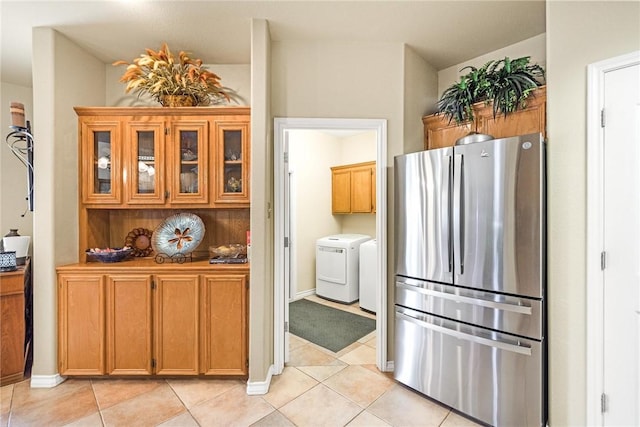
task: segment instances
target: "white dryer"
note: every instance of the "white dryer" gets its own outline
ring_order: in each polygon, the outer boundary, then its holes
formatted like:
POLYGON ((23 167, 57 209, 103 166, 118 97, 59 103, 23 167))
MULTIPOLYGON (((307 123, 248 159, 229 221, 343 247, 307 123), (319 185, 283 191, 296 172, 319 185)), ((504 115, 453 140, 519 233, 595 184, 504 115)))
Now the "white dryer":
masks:
POLYGON ((376 313, 377 275, 377 242, 375 238, 362 244, 360 248, 360 261, 359 284, 359 304, 361 309, 374 313, 376 313))
POLYGON ((321 297, 339 302, 352 303, 358 300, 359 296, 359 250, 361 244, 371 239, 370 236, 359 234, 337 234, 318 239, 316 246, 316 294, 321 297))

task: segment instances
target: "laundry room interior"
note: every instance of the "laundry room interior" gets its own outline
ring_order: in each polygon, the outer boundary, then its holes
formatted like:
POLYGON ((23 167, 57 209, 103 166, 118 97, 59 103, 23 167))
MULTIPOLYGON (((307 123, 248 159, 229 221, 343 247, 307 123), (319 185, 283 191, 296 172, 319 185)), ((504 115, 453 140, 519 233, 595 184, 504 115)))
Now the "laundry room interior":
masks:
MULTIPOLYGON (((304 299, 349 312, 375 320, 376 300, 376 267, 377 251, 376 240, 375 177, 377 145, 376 132, 372 130, 318 130, 299 129, 290 131, 288 143, 289 179, 289 239, 290 257, 289 288, 290 304, 304 299), (362 192, 368 182, 371 186, 366 191, 371 195, 370 208, 361 209, 369 212, 352 212, 352 208, 337 206, 342 203, 335 197, 354 200, 354 196, 349 197, 349 191, 355 188, 362 192), (354 175, 365 168, 369 168, 371 174, 369 178, 359 178, 354 175), (345 181, 332 176, 344 172, 349 176, 345 181), (360 268, 362 263, 367 268, 360 268)), ((295 336, 294 323, 317 322, 304 314, 296 320, 291 309, 291 331, 295 336)), ((332 330, 349 327, 342 322, 330 325, 332 330)), ((328 328, 322 322, 315 325, 304 325, 313 328, 328 328)))

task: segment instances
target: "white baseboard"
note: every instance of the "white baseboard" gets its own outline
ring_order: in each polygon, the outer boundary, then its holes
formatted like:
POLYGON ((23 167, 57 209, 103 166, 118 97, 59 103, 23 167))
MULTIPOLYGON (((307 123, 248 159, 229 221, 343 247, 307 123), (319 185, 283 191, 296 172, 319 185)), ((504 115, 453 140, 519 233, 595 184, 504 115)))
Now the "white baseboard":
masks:
POLYGON ((385 369, 386 372, 393 372, 394 370, 394 361, 387 361, 385 369))
POLYGON ((57 374, 53 375, 31 375, 30 384, 30 388, 52 388, 58 385, 67 379, 57 374))
POLYGON ((309 290, 298 292, 296 293, 294 298, 293 299, 293 300, 297 300, 302 299, 306 297, 311 296, 316 294, 316 292, 315 288, 309 290))
POLYGON ((262 395, 266 394, 269 390, 271 379, 273 375, 274 369, 274 365, 271 365, 268 370, 267 377, 264 381, 247 381, 247 387, 246 391, 247 395, 262 395))

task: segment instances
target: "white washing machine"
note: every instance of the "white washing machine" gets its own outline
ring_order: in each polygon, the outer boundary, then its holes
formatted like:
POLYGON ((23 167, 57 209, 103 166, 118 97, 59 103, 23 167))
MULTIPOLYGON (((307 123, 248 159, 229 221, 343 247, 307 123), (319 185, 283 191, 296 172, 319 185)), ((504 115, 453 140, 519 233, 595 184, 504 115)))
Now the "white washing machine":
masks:
POLYGON ((359 305, 361 309, 374 313, 376 312, 377 272, 377 242, 375 238, 364 243, 360 247, 360 260, 359 283, 359 305))
POLYGON ((316 246, 316 294, 321 297, 339 302, 352 303, 359 299, 359 252, 361 244, 371 239, 370 236, 359 234, 337 234, 318 239, 316 246))

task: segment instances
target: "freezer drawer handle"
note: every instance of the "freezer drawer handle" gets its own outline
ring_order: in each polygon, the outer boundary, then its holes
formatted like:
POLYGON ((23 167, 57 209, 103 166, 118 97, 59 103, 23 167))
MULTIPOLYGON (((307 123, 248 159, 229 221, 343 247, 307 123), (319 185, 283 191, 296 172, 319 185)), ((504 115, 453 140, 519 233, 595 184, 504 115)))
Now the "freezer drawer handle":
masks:
POLYGON ((409 290, 418 292, 422 294, 444 299, 450 300, 455 302, 464 303, 512 312, 527 315, 532 315, 532 308, 529 306, 497 302, 473 297, 446 293, 413 285, 408 284, 404 282, 396 282, 396 286, 409 290))
POLYGON ((460 339, 479 344, 485 345, 503 350, 521 354, 528 356, 531 356, 531 347, 521 343, 517 345, 501 341, 481 337, 454 330, 441 326, 426 322, 420 319, 415 318, 404 313, 396 311, 396 314, 405 320, 413 323, 419 326, 460 339))

